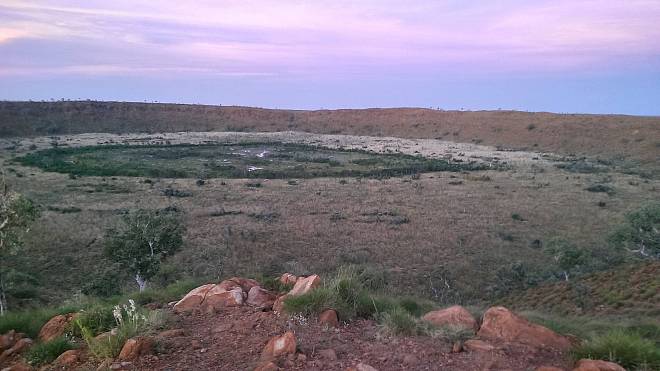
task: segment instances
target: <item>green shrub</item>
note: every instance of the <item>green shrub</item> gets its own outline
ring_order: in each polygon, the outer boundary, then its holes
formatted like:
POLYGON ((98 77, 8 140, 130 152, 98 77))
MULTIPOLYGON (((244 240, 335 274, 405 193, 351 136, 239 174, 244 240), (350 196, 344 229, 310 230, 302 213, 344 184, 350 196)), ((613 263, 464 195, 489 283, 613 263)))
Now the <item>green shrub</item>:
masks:
POLYGON ((379 314, 378 317, 380 323, 387 332, 393 335, 405 335, 410 336, 424 333, 424 328, 420 326, 418 320, 406 310, 400 307, 394 307, 392 310, 379 314))
POLYGON ((66 337, 60 337, 44 343, 39 343, 30 348, 26 354, 25 357, 28 362, 33 365, 40 365, 52 362, 61 354, 68 350, 74 349, 76 347, 66 337))
POLYGON ((91 332, 94 336, 100 333, 108 331, 117 325, 113 313, 113 307, 106 305, 96 305, 82 311, 75 321, 74 334, 78 336, 83 335, 81 330, 84 328, 91 332))
POLYGON ((0 334, 3 334, 11 330, 24 333, 31 338, 36 338, 42 326, 53 317, 59 314, 64 314, 74 312, 79 308, 71 307, 60 307, 62 308, 38 309, 16 312, 9 312, 0 317, 0 334))
POLYGON ((626 223, 615 230, 609 237, 609 242, 617 248, 623 248, 632 253, 642 258, 656 259, 660 259, 660 202, 653 202, 631 213, 626 216, 626 223))
POLYGON ((660 348, 651 340, 645 339, 636 332, 620 330, 614 330, 602 335, 596 336, 575 349, 573 352, 576 359, 587 358, 608 360, 619 364, 629 369, 648 370, 656 370, 660 368, 660 348))

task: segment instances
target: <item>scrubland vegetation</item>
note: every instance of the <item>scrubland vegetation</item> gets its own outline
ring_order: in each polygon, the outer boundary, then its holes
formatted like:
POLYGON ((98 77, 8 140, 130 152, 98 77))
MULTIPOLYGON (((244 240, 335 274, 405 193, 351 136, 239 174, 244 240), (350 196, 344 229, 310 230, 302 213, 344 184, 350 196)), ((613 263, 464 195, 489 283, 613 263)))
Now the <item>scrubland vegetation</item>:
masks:
MULTIPOLYGON (((561 333, 584 339, 573 356, 609 359, 632 369, 653 370, 659 367, 660 325, 660 211, 658 178, 652 166, 641 166, 632 172, 622 172, 616 162, 586 158, 565 160, 533 154, 500 159, 495 165, 485 166, 491 159, 459 153, 439 154, 408 147, 408 153, 376 153, 369 150, 272 142, 205 143, 201 144, 62 145, 66 140, 53 139, 52 148, 13 143, 1 151, 5 183, 2 208, 0 283, 4 316, 0 317, 0 334, 13 329, 34 338, 43 324, 55 314, 79 312, 67 336, 35 345, 26 357, 35 365, 48 363, 64 351, 85 344, 96 358, 116 356, 124 339, 162 327, 168 320, 164 311, 143 309, 142 305, 174 301, 198 285, 236 275, 257 278, 265 288, 281 293, 291 289, 274 278, 282 272, 304 275, 316 273, 325 278, 321 287, 307 294, 285 300, 284 307, 292 315, 310 316, 332 307, 342 321, 375 320, 386 334, 398 336, 429 336, 455 341, 467 335, 450 328, 434 328, 419 318, 431 309, 460 303, 469 307, 477 317, 487 306, 498 303, 524 312, 527 317, 561 333), (118 328, 110 337, 98 339, 97 335, 118 328)), ((540 132, 542 125, 524 126, 526 132, 540 132)))

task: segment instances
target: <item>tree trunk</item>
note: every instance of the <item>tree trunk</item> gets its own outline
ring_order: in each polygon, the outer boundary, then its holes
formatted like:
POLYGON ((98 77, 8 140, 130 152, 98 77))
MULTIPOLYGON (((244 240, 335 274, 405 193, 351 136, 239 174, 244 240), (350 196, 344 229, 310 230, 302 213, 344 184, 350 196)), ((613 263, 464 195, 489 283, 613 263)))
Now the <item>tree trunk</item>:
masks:
POLYGON ((7 304, 4 286, 4 281, 3 281, 1 273, 0 274, 0 316, 4 316, 6 311, 7 311, 7 304))
POLYGON ((141 276, 139 272, 135 274, 135 279, 139 287, 139 292, 143 292, 146 287, 147 283, 147 281, 141 276))
POLYGON ((565 281, 569 281, 569 275, 567 271, 564 271, 563 273, 565 280, 565 281))

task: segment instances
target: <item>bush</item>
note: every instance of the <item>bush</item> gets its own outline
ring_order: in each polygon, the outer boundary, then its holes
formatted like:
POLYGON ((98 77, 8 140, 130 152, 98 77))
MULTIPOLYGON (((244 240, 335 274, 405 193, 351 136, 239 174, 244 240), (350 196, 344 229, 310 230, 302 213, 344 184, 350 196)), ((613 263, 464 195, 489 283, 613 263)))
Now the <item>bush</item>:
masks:
POLYGON ((645 339, 635 332, 620 330, 614 330, 602 335, 596 336, 575 349, 573 354, 576 359, 587 358, 608 360, 619 364, 629 369, 650 370, 656 370, 660 368, 660 350, 652 340, 645 339))
POLYGON ((378 315, 381 326, 389 333, 393 335, 404 335, 411 336, 425 333, 425 329, 419 324, 419 320, 404 309, 400 307, 396 307, 391 310, 378 315))
POLYGON ((40 343, 35 345, 29 349, 25 356, 26 360, 33 365, 40 365, 52 362, 60 355, 66 351, 76 348, 66 337, 60 337, 45 343, 40 343))
POLYGON ((71 307, 60 307, 62 308, 48 309, 38 309, 19 312, 9 312, 0 317, 0 334, 3 334, 13 329, 17 332, 25 333, 29 338, 36 338, 42 326, 53 317, 59 314, 64 314, 74 312, 78 309, 77 308, 71 307))
POLYGON ((609 242, 616 247, 625 249, 637 255, 642 258, 656 259, 660 259, 660 202, 653 202, 631 213, 626 216, 626 223, 615 230, 609 237, 609 242))
POLYGON ((96 275, 83 285, 82 292, 86 295, 101 297, 108 297, 120 294, 121 292, 121 284, 122 280, 117 270, 115 269, 109 269, 96 275))
POLYGON ((83 335, 82 328, 88 329, 93 336, 94 336, 100 333, 108 331, 117 325, 113 313, 113 308, 110 306, 96 305, 82 311, 80 315, 76 319, 74 329, 74 335, 79 336, 83 335))

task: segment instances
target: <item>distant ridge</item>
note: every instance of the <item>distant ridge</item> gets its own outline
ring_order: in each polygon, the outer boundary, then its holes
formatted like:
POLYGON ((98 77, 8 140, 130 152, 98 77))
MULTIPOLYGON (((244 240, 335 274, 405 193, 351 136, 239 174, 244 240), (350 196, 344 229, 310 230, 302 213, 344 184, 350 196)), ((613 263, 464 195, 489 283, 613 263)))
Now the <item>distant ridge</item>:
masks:
POLYGON ((637 162, 641 165, 652 165, 660 161, 660 117, 612 115, 536 113, 513 111, 447 111, 419 108, 385 108, 318 110, 311 111, 270 109, 232 106, 216 106, 181 104, 84 101, 32 102, 6 102, 0 102, 0 137, 56 135, 102 132, 107 133, 201 131, 300 131, 317 133, 439 139, 460 142, 469 142, 515 149, 525 149, 596 157, 606 160, 624 160, 637 162))

